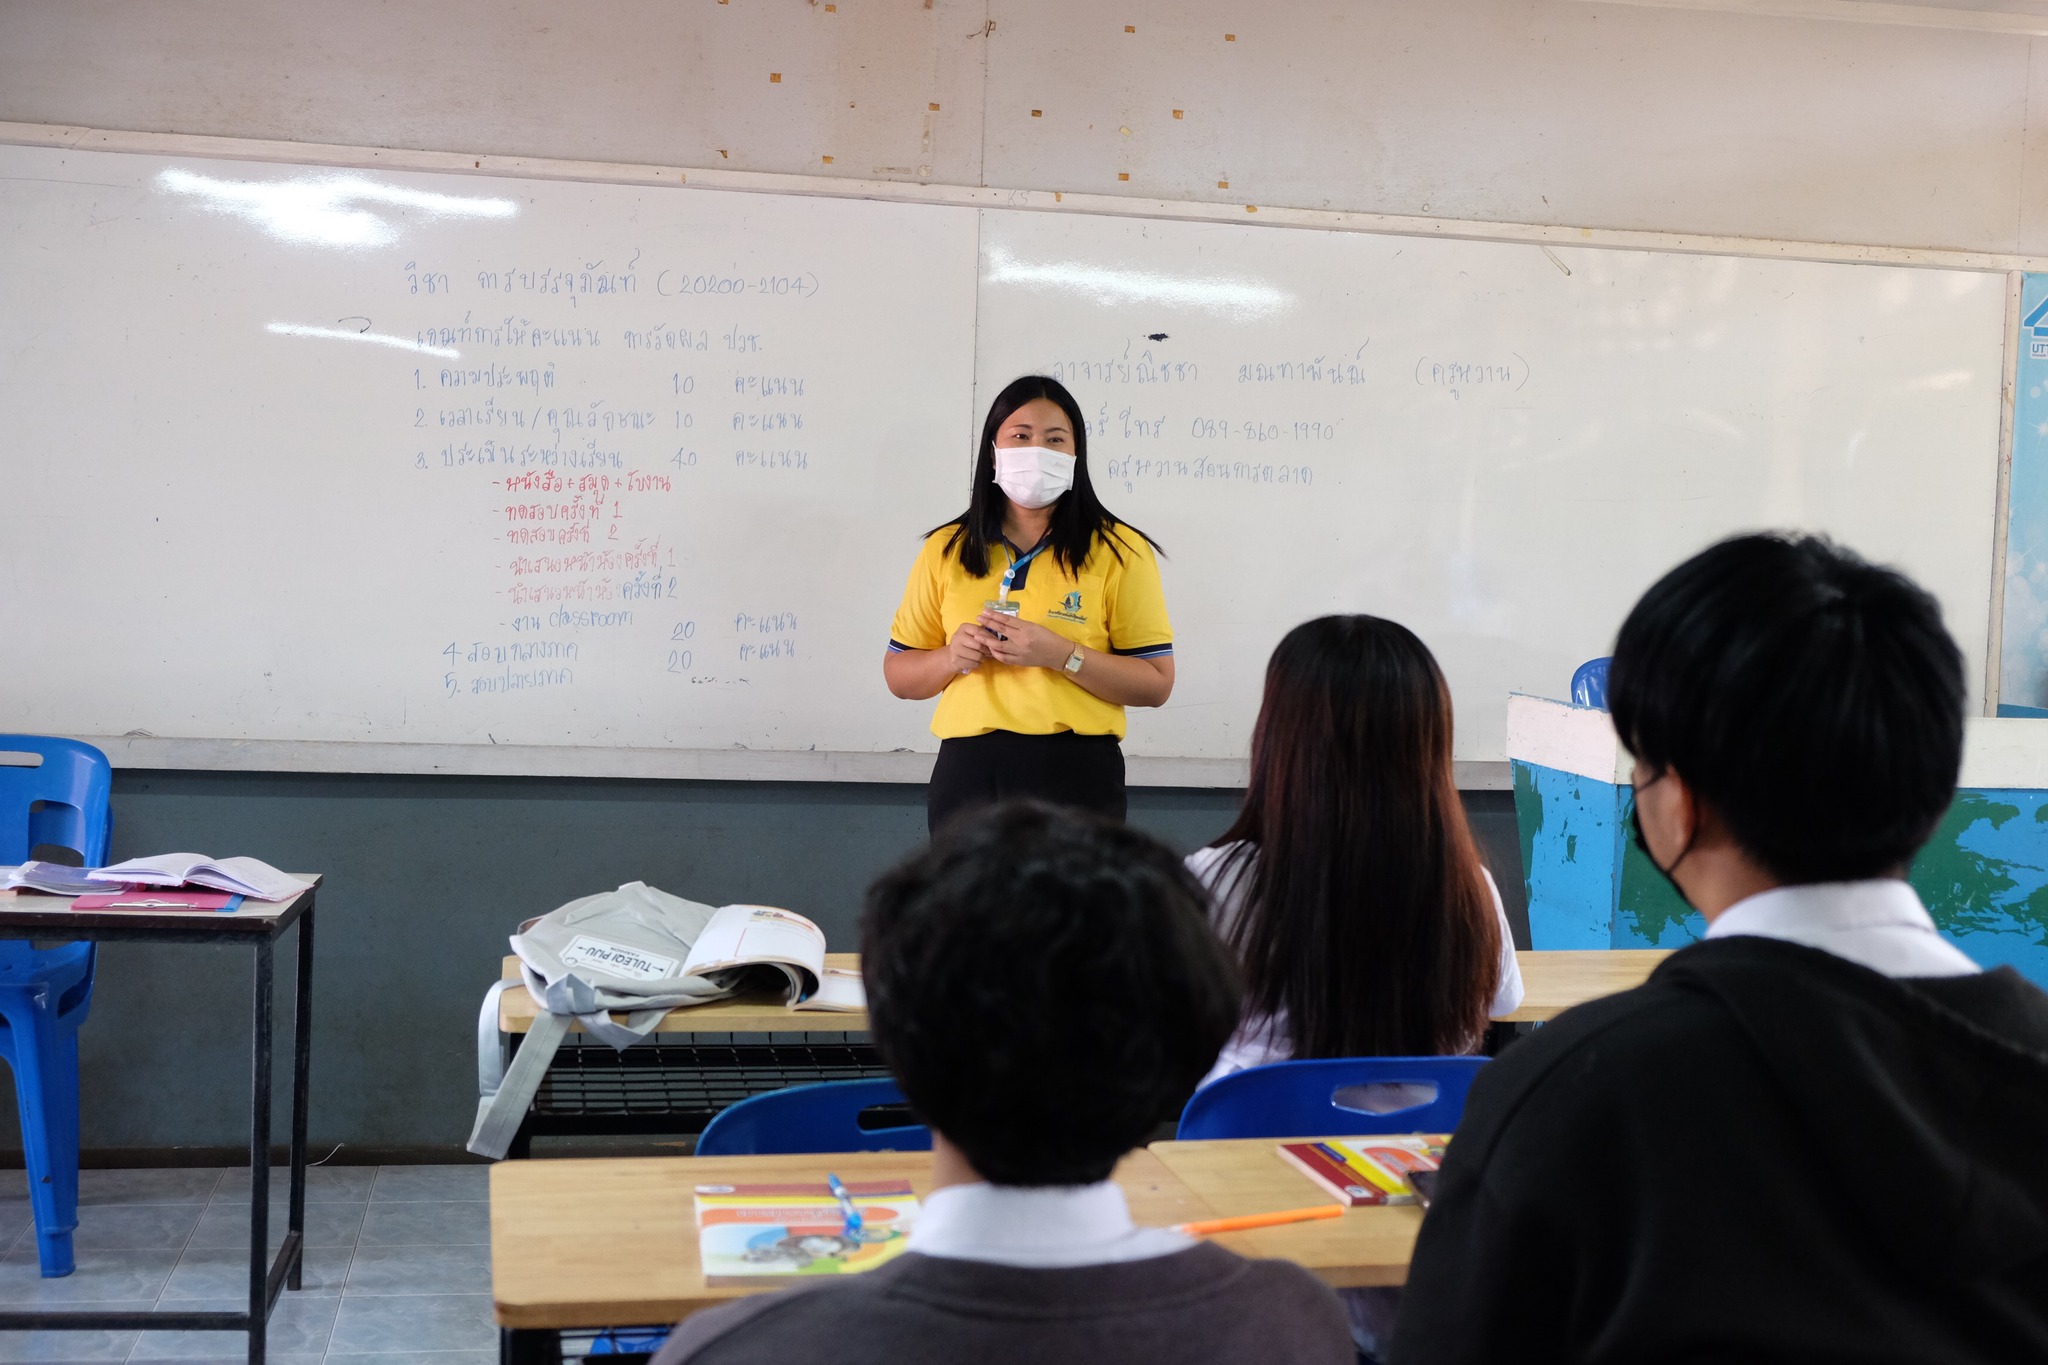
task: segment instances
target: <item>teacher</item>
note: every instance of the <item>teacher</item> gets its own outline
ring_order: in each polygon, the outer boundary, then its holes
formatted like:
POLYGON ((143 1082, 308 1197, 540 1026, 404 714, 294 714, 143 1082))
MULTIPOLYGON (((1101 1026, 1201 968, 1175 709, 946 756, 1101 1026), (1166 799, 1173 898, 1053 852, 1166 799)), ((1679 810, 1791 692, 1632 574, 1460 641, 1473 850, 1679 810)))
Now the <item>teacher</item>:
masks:
POLYGON ((961 811, 1009 798, 1036 797, 1122 819, 1127 808, 1122 740, 1126 707, 1164 705, 1175 683, 1172 635, 1151 538, 1114 517, 1097 499, 1088 473, 1085 424, 1074 396, 1054 378, 1029 376, 1012 381, 992 402, 981 437, 968 510, 926 536, 892 626, 883 675, 894 696, 915 701, 940 696, 931 729, 942 740, 928 795, 928 829, 934 833, 961 811))

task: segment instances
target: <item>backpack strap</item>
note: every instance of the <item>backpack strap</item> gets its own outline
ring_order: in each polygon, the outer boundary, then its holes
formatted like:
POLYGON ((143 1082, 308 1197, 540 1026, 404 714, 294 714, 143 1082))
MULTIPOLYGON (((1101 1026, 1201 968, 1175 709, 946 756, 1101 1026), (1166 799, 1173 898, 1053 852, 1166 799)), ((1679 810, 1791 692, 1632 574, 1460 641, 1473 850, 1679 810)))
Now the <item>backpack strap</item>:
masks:
MULTIPOLYGON (((466 1148, 469 1152, 495 1160, 503 1158, 529 1108, 548 1067, 567 1034, 571 1020, 569 1016, 543 1012, 536 1015, 513 1060, 493 1092, 480 1095, 475 1124, 466 1148)), ((495 999, 486 1003, 495 1029, 495 999)))
POLYGON ((503 1079, 506 1065, 506 1055, 498 1023, 501 997, 510 986, 521 984, 516 980, 502 980, 493 984, 485 995, 478 1019, 477 1035, 478 1089, 480 1098, 488 1099, 496 1093, 503 1079))

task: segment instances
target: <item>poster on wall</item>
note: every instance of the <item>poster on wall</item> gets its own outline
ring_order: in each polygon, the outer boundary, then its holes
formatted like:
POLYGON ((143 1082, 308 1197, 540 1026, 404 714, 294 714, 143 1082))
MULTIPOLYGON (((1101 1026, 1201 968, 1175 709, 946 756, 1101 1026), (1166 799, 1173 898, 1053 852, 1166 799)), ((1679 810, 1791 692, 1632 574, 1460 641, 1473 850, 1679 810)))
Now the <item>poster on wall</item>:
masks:
POLYGON ((2021 341, 2016 380, 1998 711, 2001 716, 2048 717, 2048 274, 2030 273, 2023 280, 2021 341))

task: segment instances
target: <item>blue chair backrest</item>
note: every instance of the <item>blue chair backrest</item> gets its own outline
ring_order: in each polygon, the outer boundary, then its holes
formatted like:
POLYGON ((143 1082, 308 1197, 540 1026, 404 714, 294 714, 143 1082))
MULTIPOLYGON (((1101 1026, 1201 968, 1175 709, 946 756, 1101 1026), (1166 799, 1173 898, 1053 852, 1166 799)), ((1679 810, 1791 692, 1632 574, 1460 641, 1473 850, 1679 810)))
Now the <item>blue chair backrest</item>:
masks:
POLYGON ((1469 1088, 1486 1057, 1433 1057, 1316 1059, 1274 1063, 1227 1075, 1197 1091, 1184 1109, 1176 1135, 1178 1139, 1280 1138, 1453 1131, 1459 1123, 1469 1088), (1417 1087, 1411 1102, 1390 1109, 1374 1101, 1382 1097, 1363 1087, 1417 1087))
POLYGON ((1606 698, 1607 683, 1612 657, 1602 657, 1585 662, 1573 673, 1570 689, 1570 699, 1574 705, 1604 710, 1608 709, 1606 698))
POLYGON ((700 1136, 695 1149, 698 1156, 822 1153, 892 1150, 930 1150, 930 1128, 914 1123, 863 1129, 860 1114, 879 1106, 901 1106, 906 1102, 892 1079, 871 1079, 797 1086, 750 1097, 716 1114, 700 1136))
POLYGON ((79 851, 87 868, 105 866, 109 855, 111 765, 103 752, 92 746, 68 739, 0 733, 0 864, 12 865, 26 861, 37 846, 55 845, 79 851), (37 755, 41 762, 32 766, 22 763, 21 755, 37 755))
POLYGON ((660 1350, 671 1334, 671 1327, 654 1327, 614 1328, 601 1330, 586 1349, 585 1356, 652 1355, 660 1350))

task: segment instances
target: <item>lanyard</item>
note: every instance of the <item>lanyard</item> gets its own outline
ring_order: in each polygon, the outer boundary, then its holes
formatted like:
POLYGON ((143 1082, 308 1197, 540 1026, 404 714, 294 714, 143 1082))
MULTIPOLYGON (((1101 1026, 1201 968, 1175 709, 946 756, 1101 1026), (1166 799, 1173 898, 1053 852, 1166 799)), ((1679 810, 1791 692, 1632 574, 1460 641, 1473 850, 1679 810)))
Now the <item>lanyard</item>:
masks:
POLYGON ((1013 555, 1012 562, 1004 574, 1000 584, 998 603, 1007 604, 1012 584, 1019 571, 1047 548, 1049 540, 1041 540, 1039 544, 1018 558, 1006 541, 1005 548, 1013 555))

